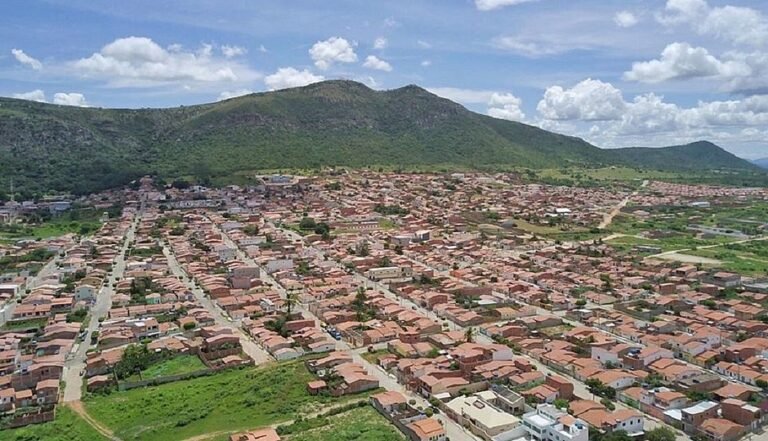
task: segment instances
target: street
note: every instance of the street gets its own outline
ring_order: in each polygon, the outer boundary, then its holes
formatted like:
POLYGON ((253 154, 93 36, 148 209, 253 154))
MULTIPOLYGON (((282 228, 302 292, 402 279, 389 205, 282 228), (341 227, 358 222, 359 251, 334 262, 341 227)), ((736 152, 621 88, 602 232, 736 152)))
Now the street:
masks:
POLYGON ((91 308, 89 315, 90 319, 88 323, 85 339, 75 346, 74 353, 69 353, 66 360, 62 379, 65 383, 63 402, 77 401, 81 399, 83 378, 80 374, 85 368, 86 364, 87 352, 90 347, 91 333, 99 328, 99 318, 106 317, 111 307, 114 291, 113 284, 123 276, 125 268, 126 254, 129 245, 133 240, 136 228, 138 224, 138 218, 135 218, 127 232, 121 249, 115 260, 110 277, 106 281, 97 295, 96 302, 91 308))

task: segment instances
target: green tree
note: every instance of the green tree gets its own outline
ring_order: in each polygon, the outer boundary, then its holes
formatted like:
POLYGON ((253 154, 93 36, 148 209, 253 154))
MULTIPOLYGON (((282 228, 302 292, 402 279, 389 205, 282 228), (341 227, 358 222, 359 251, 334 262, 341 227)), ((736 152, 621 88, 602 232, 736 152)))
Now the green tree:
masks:
POLYGON ((299 228, 303 230, 314 230, 317 226, 316 222, 313 218, 304 216, 301 220, 299 224, 299 228))
POLYGON ((646 441, 675 441, 676 437, 675 433, 671 428, 660 426, 646 432, 646 441))

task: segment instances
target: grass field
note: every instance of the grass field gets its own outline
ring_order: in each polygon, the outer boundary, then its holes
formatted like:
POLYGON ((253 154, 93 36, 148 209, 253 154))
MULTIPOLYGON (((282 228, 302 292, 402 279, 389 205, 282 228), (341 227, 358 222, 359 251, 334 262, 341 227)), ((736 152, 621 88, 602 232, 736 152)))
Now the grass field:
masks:
POLYGON ((200 359, 200 358, 194 355, 181 355, 158 363, 151 366, 142 372, 140 379, 138 375, 130 376, 126 381, 133 381, 148 380, 166 376, 178 375, 202 370, 207 368, 200 359))
POLYGON ((71 410, 63 406, 57 406, 56 419, 52 422, 28 426, 21 428, 9 430, 0 430, 0 441, 106 441, 106 439, 71 410))
POLYGON ((210 376, 156 386, 92 397, 85 402, 88 412, 97 420, 114 431, 122 440, 165 441, 181 440, 197 435, 219 431, 235 431, 264 426, 293 419, 300 415, 315 412, 331 403, 338 403, 344 400, 320 396, 311 396, 306 391, 306 383, 313 378, 301 360, 261 367, 237 369, 210 376))
POLYGON ((406 439, 401 433, 374 409, 370 405, 327 418, 327 425, 296 433, 286 437, 286 441, 355 441, 359 440, 374 441, 397 441, 406 439))
POLYGON ((687 251, 686 254, 710 258, 719 260, 723 263, 719 266, 725 270, 751 276, 763 276, 768 275, 768 241, 754 241, 746 243, 725 245, 711 248, 687 251))

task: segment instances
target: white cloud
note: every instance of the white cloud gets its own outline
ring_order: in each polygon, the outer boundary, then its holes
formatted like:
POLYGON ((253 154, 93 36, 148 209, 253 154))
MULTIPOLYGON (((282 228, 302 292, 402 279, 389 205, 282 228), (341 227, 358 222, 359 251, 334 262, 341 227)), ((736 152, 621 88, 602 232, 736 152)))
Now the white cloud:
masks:
POLYGON ((115 85, 142 86, 164 84, 175 82, 228 83, 256 80, 260 76, 246 66, 232 60, 213 56, 211 45, 203 45, 196 51, 186 51, 179 45, 172 45, 166 50, 148 37, 128 37, 118 39, 106 45, 98 52, 72 63, 72 67, 83 76, 102 77, 115 85))
POLYGON ((432 61, 430 60, 424 60, 419 64, 423 67, 428 67, 432 65, 432 61))
POLYGON ((639 20, 636 15, 629 11, 619 11, 614 16, 614 23, 618 26, 624 28, 629 28, 634 26, 638 24, 639 20))
POLYGON ((388 45, 388 40, 383 37, 379 37, 374 40, 373 48, 377 50, 381 50, 386 48, 388 45))
POLYGON ((483 11, 488 11, 508 6, 516 5, 536 0, 475 0, 475 5, 478 10, 483 11))
POLYGON ((285 68, 280 68, 274 73, 265 77, 264 82, 270 90, 274 90, 295 87, 299 87, 325 80, 324 77, 320 75, 316 75, 305 69, 301 71, 291 67, 283 67, 285 68))
MULTIPOLYGON (((80 93, 68 93, 60 92, 54 94, 52 104, 62 105, 84 107, 88 107, 89 105, 86 100, 84 95, 80 93)), ((13 94, 13 98, 23 99, 45 103, 48 103, 44 91, 40 89, 37 89, 29 92, 13 94)))
POLYGON ((528 57, 534 58, 562 53, 577 47, 570 47, 565 44, 545 41, 536 41, 526 36, 502 36, 493 40, 493 44, 498 48, 519 54, 528 57))
POLYGON ((388 62, 377 57, 373 55, 369 55, 363 64, 363 68, 364 67, 371 69, 384 71, 389 72, 393 70, 392 66, 388 62))
POLYGON ((599 80, 587 79, 566 90, 560 86, 553 86, 546 89, 543 99, 537 104, 537 110, 545 119, 554 120, 579 120, 592 121, 609 120, 619 118, 624 111, 626 106, 620 91, 612 85, 599 80))
POLYGON ((253 90, 246 88, 242 88, 244 89, 240 89, 234 90, 221 92, 218 97, 216 101, 220 101, 254 93, 253 90))
POLYGON ((14 98, 34 101, 41 102, 47 102, 44 91, 39 89, 37 89, 29 92, 13 94, 12 97, 14 98))
POLYGON ((768 18, 759 11, 751 8, 727 5, 722 7, 712 7, 704 0, 668 0, 665 7, 664 11, 657 14, 657 20, 664 25, 671 26, 685 24, 689 25, 700 34, 713 36, 717 38, 737 44, 751 45, 757 47, 764 47, 768 42, 768 18))
POLYGON ((247 49, 243 47, 238 46, 222 45, 221 50, 223 54, 226 58, 231 58, 246 54, 247 53, 247 49))
POLYGON ((18 62, 31 68, 35 70, 40 70, 42 67, 42 63, 38 60, 26 54, 23 50, 14 48, 10 51, 18 62))
POLYGON ((267 53, 268 51, 268 49, 262 44, 261 44, 258 49, 260 53, 267 53))
POLYGON ((61 92, 54 95, 53 104, 71 106, 84 107, 88 107, 89 105, 86 101, 85 96, 80 93, 65 93, 61 92))
POLYGON ((525 115, 521 108, 522 104, 522 100, 510 93, 506 93, 502 94, 498 93, 493 93, 488 103, 489 108, 487 112, 489 116, 515 121, 521 121, 525 120, 525 115))
POLYGON ((424 49, 428 49, 432 48, 432 44, 426 41, 422 40, 417 40, 417 44, 420 48, 424 49))
POLYGON ((588 80, 600 84, 563 90, 557 86, 549 88, 538 108, 540 118, 534 122, 543 128, 585 138, 598 145, 605 146, 654 145, 671 145, 704 139, 730 143, 763 142, 768 131, 768 95, 757 95, 737 100, 702 102, 687 108, 665 101, 663 97, 652 93, 635 96, 631 101, 624 101, 619 90, 610 84, 594 80, 588 80), (573 89, 584 89, 576 94, 573 89))
POLYGON ((486 90, 477 90, 448 87, 435 87, 433 88, 427 88, 428 91, 434 94, 447 99, 464 104, 487 104, 495 92, 486 90))
POLYGON ((722 61, 709 53, 705 48, 693 47, 687 43, 675 42, 667 46, 663 51, 660 59, 633 63, 632 69, 624 74, 624 78, 631 81, 637 81, 649 83, 656 83, 673 79, 684 79, 719 76, 726 78, 731 78, 737 76, 748 76, 751 72, 750 68, 743 63, 732 61, 722 61))
POLYGON ((317 67, 322 70, 326 70, 331 67, 334 63, 351 63, 357 61, 357 56, 352 45, 346 39, 339 37, 332 37, 324 41, 319 41, 315 43, 309 51, 311 57, 317 67))

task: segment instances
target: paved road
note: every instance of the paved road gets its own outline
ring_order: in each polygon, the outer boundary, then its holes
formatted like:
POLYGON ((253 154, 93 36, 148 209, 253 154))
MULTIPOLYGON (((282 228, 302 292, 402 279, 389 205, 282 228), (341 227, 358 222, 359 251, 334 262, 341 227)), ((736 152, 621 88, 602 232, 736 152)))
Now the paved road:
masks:
POLYGON ((204 292, 193 283, 184 269, 180 265, 172 251, 164 241, 163 244, 163 250, 168 260, 168 264, 172 274, 178 277, 184 282, 193 294, 199 303, 211 313, 217 325, 231 329, 239 338, 244 352, 257 364, 261 364, 274 360, 269 354, 259 346, 234 322, 206 296, 204 292))
POLYGON ((92 332, 99 328, 99 319, 107 316, 112 304, 112 297, 114 293, 113 284, 123 276, 125 268, 125 259, 128 246, 133 240, 138 222, 138 216, 134 220, 126 234, 125 240, 112 268, 112 273, 97 295, 96 302, 92 307, 89 315, 90 319, 87 328, 87 333, 84 340, 76 346, 74 352, 68 355, 63 372, 63 379, 66 383, 63 402, 79 401, 82 396, 82 384, 83 378, 79 373, 85 369, 86 364, 87 352, 90 347, 90 337, 92 332))

